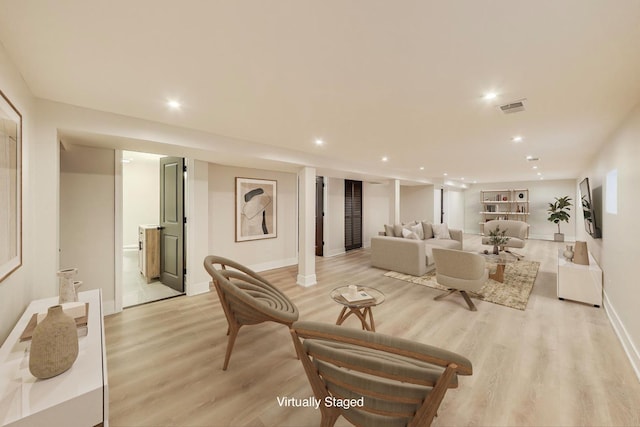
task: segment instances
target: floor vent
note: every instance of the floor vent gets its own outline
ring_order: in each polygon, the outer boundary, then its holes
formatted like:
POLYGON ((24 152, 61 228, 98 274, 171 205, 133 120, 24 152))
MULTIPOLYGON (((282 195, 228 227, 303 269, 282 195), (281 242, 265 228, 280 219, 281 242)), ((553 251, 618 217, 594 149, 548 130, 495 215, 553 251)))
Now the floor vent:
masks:
POLYGON ((499 107, 502 112, 506 114, 509 114, 524 111, 525 109, 524 100, 518 100, 520 101, 515 101, 507 104, 501 105, 499 107))

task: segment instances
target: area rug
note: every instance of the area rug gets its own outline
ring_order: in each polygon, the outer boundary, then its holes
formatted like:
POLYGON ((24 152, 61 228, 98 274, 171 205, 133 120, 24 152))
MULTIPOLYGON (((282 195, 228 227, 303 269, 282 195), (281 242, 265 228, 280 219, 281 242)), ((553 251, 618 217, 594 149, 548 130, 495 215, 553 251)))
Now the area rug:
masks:
MULTIPOLYGON (((489 278, 480 290, 477 297, 482 300, 520 310, 525 310, 534 283, 536 278, 540 263, 533 261, 519 261, 505 265, 504 284, 489 278)), ((435 279, 435 270, 432 270, 423 276, 419 277, 401 273, 390 271, 383 275, 416 284, 426 286, 445 291, 447 288, 437 283, 435 279)), ((489 265, 490 271, 495 271, 495 265, 489 265)))

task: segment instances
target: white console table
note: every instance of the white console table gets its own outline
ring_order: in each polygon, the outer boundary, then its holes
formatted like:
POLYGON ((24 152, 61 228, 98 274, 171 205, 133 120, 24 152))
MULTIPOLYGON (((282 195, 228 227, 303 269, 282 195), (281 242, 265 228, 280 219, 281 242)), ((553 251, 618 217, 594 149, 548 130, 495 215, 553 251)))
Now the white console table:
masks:
POLYGON ((565 259, 562 254, 562 250, 558 250, 558 257, 557 286, 557 295, 560 300, 567 299, 591 304, 596 307, 602 306, 602 271, 590 253, 589 254, 589 265, 576 264, 565 259))
POLYGON ((0 349, 0 426, 45 426, 86 427, 100 425, 108 426, 108 388, 102 305, 100 289, 79 293, 79 300, 89 303, 87 335, 79 338, 79 352, 78 357, 70 369, 55 377, 44 380, 33 377, 29 370, 29 341, 19 343, 19 338, 33 314, 39 312, 45 312, 47 308, 58 303, 58 297, 33 301, 28 307, 5 342, 0 349))

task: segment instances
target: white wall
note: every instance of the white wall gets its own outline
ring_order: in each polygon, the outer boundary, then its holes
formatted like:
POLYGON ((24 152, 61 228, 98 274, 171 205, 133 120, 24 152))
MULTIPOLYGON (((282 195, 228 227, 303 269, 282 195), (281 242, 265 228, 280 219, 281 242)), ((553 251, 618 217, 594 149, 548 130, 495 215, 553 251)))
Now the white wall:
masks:
POLYGON ((561 223, 560 228, 565 235, 565 241, 574 241, 576 234, 576 210, 575 206, 576 196, 576 180, 540 180, 536 181, 478 184, 465 191, 465 220, 464 229, 466 233, 480 234, 480 223, 482 219, 480 200, 481 202, 480 191, 487 190, 529 189, 529 209, 530 213, 528 221, 530 225, 529 238, 553 240, 553 234, 557 232, 557 225, 548 221, 548 204, 554 202, 555 198, 567 195, 572 199, 572 206, 570 210, 570 223, 561 223))
POLYGON ((115 261, 114 257, 115 243, 115 150, 76 146, 72 150, 60 152, 60 268, 68 268, 75 267, 79 269, 77 279, 84 282, 80 290, 102 289, 105 311, 112 311, 115 304, 114 290, 115 276, 115 261))
POLYGON ((640 179, 640 105, 638 105, 598 154, 589 168, 579 177, 578 183, 585 177, 589 178, 592 193, 602 191, 602 201, 606 196, 605 176, 608 172, 614 169, 618 170, 618 214, 609 213, 602 207, 602 215, 599 219, 602 231, 602 239, 594 239, 585 233, 581 215, 579 216, 578 239, 587 241, 589 251, 593 254, 603 271, 604 280, 605 308, 633 364, 640 379, 640 311, 637 306, 640 295, 640 288, 638 284, 638 243, 640 239, 640 229, 638 225, 638 213, 640 209, 639 185, 640 179))
POLYGON ((384 224, 389 224, 389 208, 391 201, 389 196, 391 184, 383 184, 363 182, 363 247, 370 247, 371 241, 371 237, 378 235, 378 232, 384 231, 384 224))
POLYGON ((32 203, 37 199, 37 192, 34 187, 33 176, 38 171, 34 167, 34 157, 39 155, 35 142, 34 132, 35 126, 35 107, 33 97, 18 71, 9 59, 4 48, 0 42, 0 89, 22 115, 22 244, 22 266, 0 282, 0 344, 4 341, 30 301, 39 294, 38 283, 31 274, 35 269, 34 247, 38 245, 32 238, 34 234, 34 220, 36 216, 32 203))
POLYGON ((434 185, 418 185, 416 186, 400 186, 400 220, 404 223, 414 221, 425 221, 433 222, 434 200, 434 185))
POLYGON ((325 183, 326 197, 325 202, 326 206, 325 213, 325 220, 323 229, 325 245, 323 253, 325 257, 333 256, 345 253, 345 244, 344 221, 345 214, 344 207, 345 202, 344 197, 344 179, 328 177, 325 177, 325 183))
POLYGON ((295 174, 255 169, 230 167, 209 163, 209 253, 229 258, 258 271, 297 264, 297 235, 298 231, 297 208, 297 175, 295 174), (235 242, 235 177, 277 180, 277 238, 239 242, 235 242))
POLYGON ((123 163, 122 168, 123 196, 123 248, 138 248, 138 226, 142 224, 158 224, 159 218, 159 195, 160 189, 159 166, 159 156, 147 156, 129 152, 123 152, 123 158, 133 160, 129 163, 123 163))

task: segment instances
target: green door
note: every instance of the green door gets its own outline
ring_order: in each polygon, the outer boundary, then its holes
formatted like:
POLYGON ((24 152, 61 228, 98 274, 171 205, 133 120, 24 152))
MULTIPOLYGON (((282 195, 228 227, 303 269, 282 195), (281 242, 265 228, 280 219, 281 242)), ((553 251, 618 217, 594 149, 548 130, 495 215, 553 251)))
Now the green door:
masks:
POLYGON ((160 251, 160 282, 180 292, 184 292, 184 198, 184 158, 165 157, 160 159, 160 224, 161 228, 160 251))

